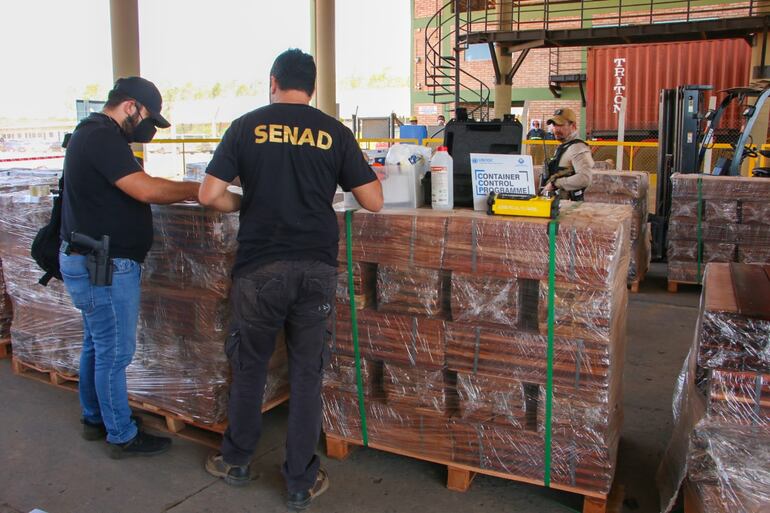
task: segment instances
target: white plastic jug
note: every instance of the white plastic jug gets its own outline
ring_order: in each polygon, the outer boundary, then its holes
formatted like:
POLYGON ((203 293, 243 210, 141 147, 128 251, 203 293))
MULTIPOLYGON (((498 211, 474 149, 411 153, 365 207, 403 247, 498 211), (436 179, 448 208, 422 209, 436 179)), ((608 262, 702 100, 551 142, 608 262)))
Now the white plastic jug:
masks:
POLYGON ((450 210, 454 208, 453 181, 453 161, 445 146, 439 146, 430 163, 431 181, 431 205, 433 209, 442 210, 450 210))

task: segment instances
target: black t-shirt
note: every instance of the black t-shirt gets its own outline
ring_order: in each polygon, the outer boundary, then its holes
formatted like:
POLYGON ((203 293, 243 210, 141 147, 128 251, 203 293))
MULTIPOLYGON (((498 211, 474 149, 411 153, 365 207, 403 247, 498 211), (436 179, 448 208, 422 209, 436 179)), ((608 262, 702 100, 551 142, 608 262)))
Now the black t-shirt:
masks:
POLYGON ((370 168, 351 131, 340 122, 309 105, 277 103, 250 112, 235 120, 225 134, 207 168, 207 173, 228 183, 240 176, 244 194, 240 212, 239 247, 233 271, 234 276, 275 260, 320 260, 336 267, 339 235, 337 221, 331 204, 338 184, 347 191, 375 180, 376 176, 370 168))
POLYGON ((114 185, 118 180, 142 169, 117 123, 103 113, 93 113, 77 126, 67 146, 64 163, 64 187, 61 238, 69 242, 72 231, 99 239, 104 235, 110 235, 110 257, 115 258, 128 258, 142 263, 153 242, 152 214, 150 205, 133 199, 114 185))

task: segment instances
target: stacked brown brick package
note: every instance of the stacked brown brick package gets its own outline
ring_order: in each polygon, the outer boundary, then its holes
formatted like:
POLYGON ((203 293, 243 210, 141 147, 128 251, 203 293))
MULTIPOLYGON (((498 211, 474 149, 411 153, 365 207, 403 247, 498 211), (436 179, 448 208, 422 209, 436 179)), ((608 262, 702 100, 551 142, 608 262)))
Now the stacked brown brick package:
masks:
MULTIPOLYGON (((229 312, 230 272, 237 247, 238 214, 223 214, 194 205, 177 204, 166 206, 153 206, 154 244, 144 263, 137 348, 133 363, 127 370, 129 393, 133 398, 188 417, 205 424, 217 424, 226 420, 228 383, 230 370, 224 350, 224 342, 229 331, 229 312)), ((271 363, 264 399, 266 404, 288 393, 287 360, 284 341, 280 339, 271 363)))
POLYGON ((672 204, 668 235, 668 280, 679 282, 700 283, 707 262, 770 263, 770 182, 744 177, 726 177, 706 175, 676 174, 672 177, 672 204), (699 202, 698 182, 701 181, 699 202), (698 220, 700 206, 700 229, 698 220), (699 254, 701 262, 698 266, 699 254))
POLYGON ((693 346, 679 381, 674 400, 675 431, 658 475, 662 504, 672 507, 681 483, 685 482, 685 501, 694 507, 693 511, 723 513, 768 511, 770 503, 770 345, 768 338, 770 322, 770 265, 710 263, 706 267, 700 317, 693 346))
POLYGON ((6 290, 12 304, 13 314, 10 331, 14 357, 22 362, 42 369, 53 370, 68 375, 77 375, 79 366, 79 356, 82 343, 82 322, 80 312, 74 308, 62 282, 53 279, 46 288, 37 283, 43 274, 30 255, 30 248, 37 231, 49 221, 52 205, 52 196, 36 197, 25 191, 9 192, 0 192, 0 254, 6 290))
POLYGON ((629 284, 635 281, 643 279, 648 269, 651 255, 651 246, 649 226, 647 222, 648 212, 647 200, 649 188, 649 181, 648 174, 644 172, 599 170, 594 169, 592 175, 592 183, 585 193, 585 201, 600 203, 619 204, 631 205, 633 212, 631 231, 631 247, 628 280, 629 284))
MULTIPOLYGON (((40 172, 25 170, 10 170, 0 172, 0 194, 6 194, 26 190, 31 186, 38 185, 54 186, 57 181, 57 173, 51 172, 40 172)), ((10 330, 12 318, 12 302, 6 291, 6 285, 3 277, 2 264, 2 251, 0 251, 0 343, 10 340, 10 330)))
MULTIPOLYGON (((154 244, 143 266, 142 292, 136 354, 127 371, 128 389, 130 398, 206 424, 218 424, 226 420, 227 390, 230 369, 224 352, 224 342, 228 333, 230 273, 237 243, 238 217, 205 210, 197 205, 153 206, 154 226, 154 244)), ((0 193, 0 250, 7 289, 14 306, 11 332, 14 356, 23 363, 69 375, 77 375, 82 337, 82 320, 80 312, 74 308, 62 282, 53 279, 46 288, 36 282, 43 274, 29 255, 29 249, 36 232, 50 217, 52 197, 35 198, 24 192, 0 193)), ((281 341, 277 344, 266 387, 265 404, 274 401, 288 393, 286 345, 281 341)))
MULTIPOLYGON (((536 480, 544 477, 547 346, 547 299, 549 259, 547 220, 488 216, 480 212, 457 211, 447 214, 425 209, 377 214, 356 211, 352 219, 352 250, 354 263, 376 264, 375 305, 357 311, 360 352, 362 357, 368 442, 424 459, 466 466, 536 480)), ((562 207, 555 253, 555 340, 552 436, 552 483, 601 494, 610 492, 622 419, 621 402, 631 210, 626 206, 564 203, 562 207)), ((356 390, 349 304, 338 301, 332 341, 334 360, 324 384, 324 429, 329 436, 361 442, 363 436, 356 390)), ((341 236, 339 261, 345 262, 344 214, 339 213, 341 236)))

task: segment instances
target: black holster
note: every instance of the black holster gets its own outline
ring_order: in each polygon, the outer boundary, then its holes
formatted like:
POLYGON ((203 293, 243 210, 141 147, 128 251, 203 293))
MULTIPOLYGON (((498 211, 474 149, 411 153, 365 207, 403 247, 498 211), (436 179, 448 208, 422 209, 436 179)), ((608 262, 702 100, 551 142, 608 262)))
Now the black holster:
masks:
POLYGON ((87 258, 86 265, 89 275, 91 284, 95 286, 108 286, 112 285, 113 265, 112 260, 109 256, 109 247, 110 237, 104 234, 98 241, 86 235, 75 232, 71 233, 71 244, 79 249, 82 248, 87 258))

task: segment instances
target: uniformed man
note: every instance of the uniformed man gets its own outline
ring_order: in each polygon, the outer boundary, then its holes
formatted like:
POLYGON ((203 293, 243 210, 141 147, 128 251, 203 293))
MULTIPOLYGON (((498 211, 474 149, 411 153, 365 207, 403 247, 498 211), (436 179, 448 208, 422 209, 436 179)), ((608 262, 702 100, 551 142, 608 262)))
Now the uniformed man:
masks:
POLYGON ((300 511, 328 488, 329 481, 315 452, 321 432, 321 388, 323 368, 329 352, 326 339, 327 324, 334 304, 337 279, 338 225, 332 202, 338 185, 351 193, 364 208, 377 212, 383 205, 382 189, 350 131, 342 123, 309 105, 315 87, 316 67, 312 57, 299 50, 288 50, 277 57, 270 72, 270 105, 252 111, 235 120, 225 134, 210 163, 199 196, 201 203, 222 211, 240 211, 239 245, 233 272, 232 307, 233 321, 225 350, 233 368, 228 407, 228 425, 219 454, 209 456, 205 470, 232 485, 246 485, 252 477, 250 463, 261 434, 261 407, 269 363, 279 331, 284 328, 289 359, 290 401, 285 460, 282 469, 288 490, 288 507, 300 511), (229 184, 238 177, 243 187, 243 197, 228 190, 229 184))
POLYGON ((582 201, 585 189, 591 184, 591 174, 594 163, 589 146, 583 140, 579 139, 575 112, 565 107, 556 110, 551 118, 547 120, 547 125, 552 125, 555 138, 561 143, 557 148, 553 157, 546 161, 541 181, 544 185, 541 193, 550 193, 558 189, 566 194, 566 198, 575 201, 582 201))

